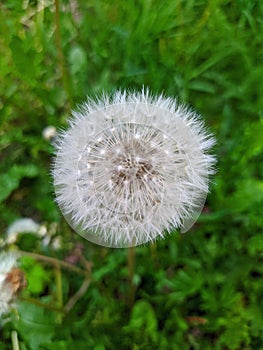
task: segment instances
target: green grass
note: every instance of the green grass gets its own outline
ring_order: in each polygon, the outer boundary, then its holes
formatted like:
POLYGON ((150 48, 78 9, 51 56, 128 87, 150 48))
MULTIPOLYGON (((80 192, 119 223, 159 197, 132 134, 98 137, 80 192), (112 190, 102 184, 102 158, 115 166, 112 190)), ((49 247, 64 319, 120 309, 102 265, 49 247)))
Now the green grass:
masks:
MULTIPOLYGON (((64 260, 77 244, 82 244, 84 257, 93 264, 93 278, 90 287, 69 313, 62 317, 55 311, 47 310, 23 300, 18 304, 20 319, 11 318, 1 329, 0 349, 11 349, 11 331, 16 329, 21 350, 108 349, 139 350, 263 349, 263 304, 262 300, 263 268, 263 217, 262 213, 263 195, 263 82, 263 3, 255 0, 165 1, 150 0, 104 1, 100 0, 26 1, 11 0, 0 3, 0 151, 0 225, 2 241, 9 225, 19 217, 29 217, 46 226, 49 233, 54 232, 61 240, 61 247, 56 251, 51 244, 44 246, 42 239, 23 234, 15 244, 17 248, 64 260), (45 126, 65 127, 71 109, 88 95, 119 89, 140 89, 146 85, 154 92, 174 96, 190 105, 200 113, 218 140, 215 151, 218 157, 217 172, 202 216, 190 232, 182 236, 176 233, 155 244, 134 248, 134 257, 128 258, 128 250, 109 249, 93 245, 71 232, 54 203, 52 182, 49 174, 53 150, 52 145, 41 136, 45 126)), ((81 285, 82 277, 64 269, 61 275, 54 266, 38 262, 38 267, 23 261, 30 287, 22 296, 59 307, 70 299, 81 285), (63 295, 58 295, 61 286, 63 295)))

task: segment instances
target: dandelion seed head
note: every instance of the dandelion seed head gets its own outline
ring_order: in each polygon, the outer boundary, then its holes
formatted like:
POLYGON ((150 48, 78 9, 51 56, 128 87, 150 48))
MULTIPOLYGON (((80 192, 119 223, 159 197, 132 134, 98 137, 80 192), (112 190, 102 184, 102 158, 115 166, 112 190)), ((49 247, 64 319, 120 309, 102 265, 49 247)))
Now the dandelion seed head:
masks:
POLYGON ((17 261, 18 257, 15 253, 11 252, 2 252, 0 255, 0 317, 5 314, 11 309, 12 303, 17 295, 26 285, 26 280, 23 272, 17 266, 17 261))
POLYGON ((57 202, 63 214, 73 229, 92 242, 111 247, 127 247, 141 244, 164 237, 164 233, 176 229, 186 232, 194 223, 203 206, 208 191, 209 177, 213 172, 215 158, 208 153, 215 141, 206 131, 197 115, 171 98, 151 96, 147 90, 137 93, 116 92, 111 98, 105 96, 95 101, 89 100, 81 106, 79 111, 74 112, 69 129, 61 135, 57 142, 57 151, 53 171, 57 202))

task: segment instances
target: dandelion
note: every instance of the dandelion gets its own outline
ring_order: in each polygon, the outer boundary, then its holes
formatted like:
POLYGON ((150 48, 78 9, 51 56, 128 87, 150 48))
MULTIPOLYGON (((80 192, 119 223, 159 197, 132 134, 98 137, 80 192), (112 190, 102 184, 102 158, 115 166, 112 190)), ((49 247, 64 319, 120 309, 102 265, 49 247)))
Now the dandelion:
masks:
POLYGON ((40 225, 30 218, 21 218, 16 220, 9 226, 7 230, 7 234, 6 243, 11 244, 11 243, 15 243, 20 233, 30 233, 39 234, 40 230, 40 225))
POLYGON ((8 312, 12 303, 17 296, 26 286, 26 281, 25 276, 23 272, 17 265, 17 261, 18 257, 15 253, 9 252, 4 252, 0 254, 0 316, 8 312))
POLYGON ((177 229, 186 232, 193 224, 202 210, 208 190, 209 176, 214 172, 213 167, 216 158, 208 153, 214 144, 214 140, 204 127, 202 122, 197 114, 171 98, 151 96, 148 90, 137 93, 116 92, 113 96, 103 96, 94 101, 90 99, 81 106, 73 115, 69 129, 61 133, 57 140, 57 149, 53 172, 57 203, 66 219, 73 229, 87 239, 98 244, 111 247, 125 247, 138 245, 164 237, 165 233, 177 229))

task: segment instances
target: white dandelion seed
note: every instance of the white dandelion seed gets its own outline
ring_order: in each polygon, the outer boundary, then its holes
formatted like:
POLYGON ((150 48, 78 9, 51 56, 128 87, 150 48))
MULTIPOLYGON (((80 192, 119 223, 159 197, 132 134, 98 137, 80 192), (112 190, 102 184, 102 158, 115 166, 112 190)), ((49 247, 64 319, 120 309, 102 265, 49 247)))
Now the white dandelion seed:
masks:
POLYGON ((57 202, 63 214, 72 228, 88 240, 101 245, 112 247, 125 247, 138 245, 164 237, 165 233, 177 228, 185 232, 193 225, 202 210, 208 190, 209 177, 214 171, 215 158, 208 153, 214 144, 214 140, 204 127, 198 115, 184 106, 180 105, 173 99, 162 96, 156 97, 150 95, 148 90, 137 93, 116 92, 112 97, 105 96, 95 101, 89 100, 82 105, 79 111, 73 113, 73 118, 70 122, 70 128, 61 134, 57 141, 57 151, 53 169, 53 173, 57 202))
POLYGON ((26 281, 25 276, 22 270, 17 267, 17 261, 18 257, 16 253, 10 252, 2 252, 0 255, 0 317, 9 311, 12 305, 12 303, 17 296, 26 285, 26 281))
POLYGON ((30 218, 21 218, 16 220, 9 226, 7 230, 7 234, 6 243, 9 244, 15 243, 20 233, 28 233, 39 234, 40 232, 40 225, 30 218))

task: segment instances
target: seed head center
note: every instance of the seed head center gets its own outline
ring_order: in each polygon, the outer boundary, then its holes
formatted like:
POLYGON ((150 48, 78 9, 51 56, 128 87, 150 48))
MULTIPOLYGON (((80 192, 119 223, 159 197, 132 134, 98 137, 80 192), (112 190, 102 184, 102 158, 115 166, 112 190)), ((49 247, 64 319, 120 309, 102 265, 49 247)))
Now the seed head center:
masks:
POLYGON ((153 172, 153 167, 151 163, 147 160, 137 156, 138 157, 130 156, 127 157, 123 156, 125 157, 119 157, 117 164, 118 164, 115 171, 113 171, 113 178, 116 182, 123 181, 132 181, 136 179, 140 180, 144 180, 147 178, 152 176, 153 172))

